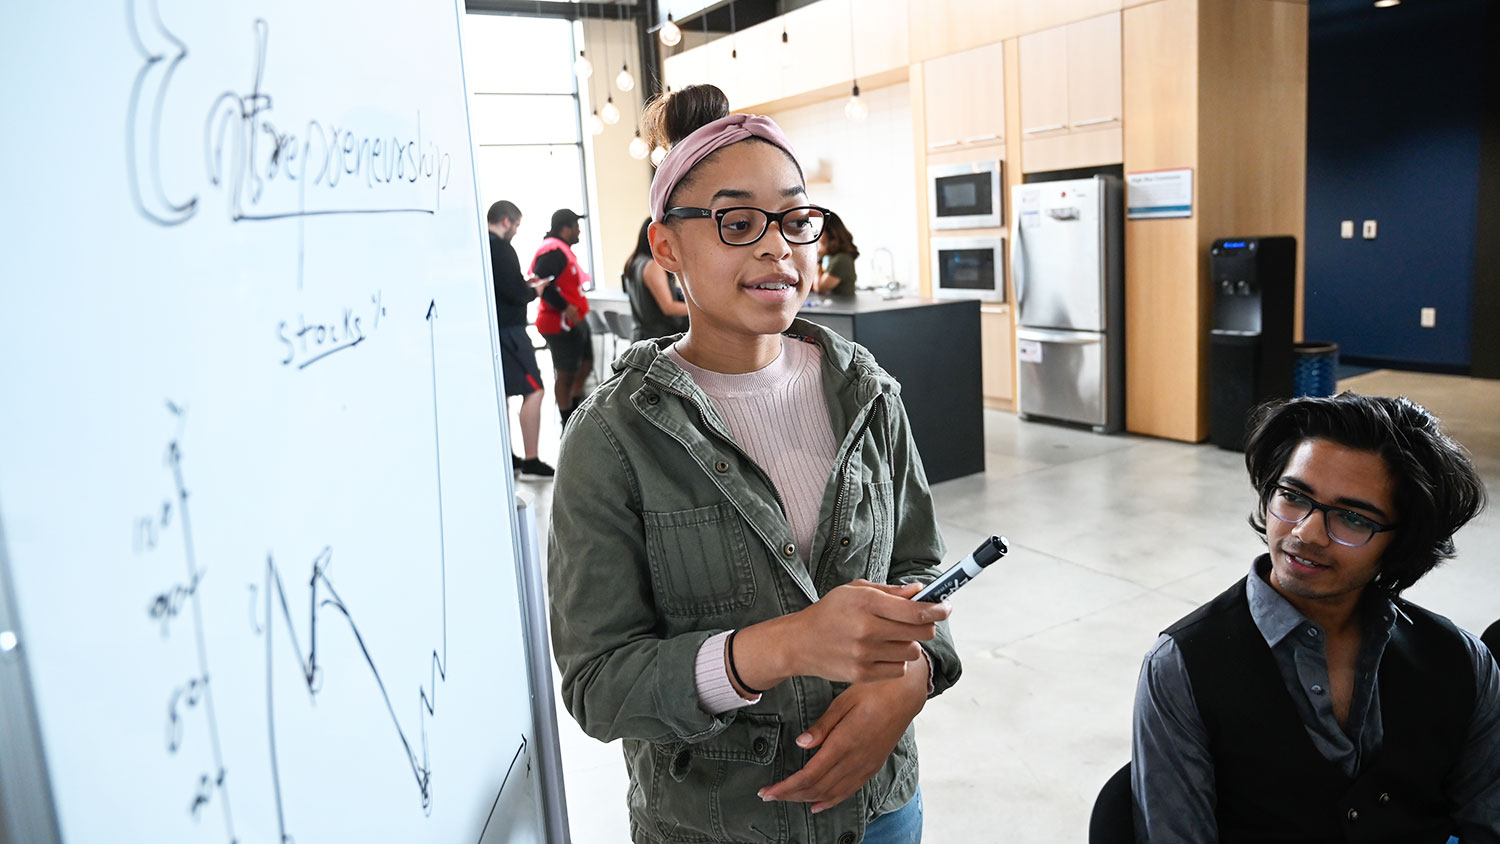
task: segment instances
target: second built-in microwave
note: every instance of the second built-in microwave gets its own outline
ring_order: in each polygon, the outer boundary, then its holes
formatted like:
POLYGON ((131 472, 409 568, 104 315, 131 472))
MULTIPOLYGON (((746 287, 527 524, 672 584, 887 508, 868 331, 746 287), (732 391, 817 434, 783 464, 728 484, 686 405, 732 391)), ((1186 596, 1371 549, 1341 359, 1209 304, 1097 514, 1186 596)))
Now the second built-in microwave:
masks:
POLYGON ((976 299, 992 302, 1006 302, 1003 254, 1004 237, 998 235, 986 237, 933 237, 930 242, 932 253, 932 295, 937 298, 976 299))
POLYGON ((1002 201, 1003 164, 998 158, 958 164, 936 165, 928 167, 930 224, 933 229, 961 229, 998 228, 1004 224, 1002 201))

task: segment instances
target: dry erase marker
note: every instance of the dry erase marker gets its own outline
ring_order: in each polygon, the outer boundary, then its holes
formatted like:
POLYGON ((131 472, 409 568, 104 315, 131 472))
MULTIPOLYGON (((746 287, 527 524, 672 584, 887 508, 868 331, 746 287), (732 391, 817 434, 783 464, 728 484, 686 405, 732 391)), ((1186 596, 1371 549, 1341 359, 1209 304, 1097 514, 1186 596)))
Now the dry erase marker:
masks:
POLYGON ((991 536, 979 545, 971 554, 949 568, 910 600, 936 603, 947 599, 950 595, 975 577, 989 565, 1008 553, 1008 542, 1003 536, 991 536))

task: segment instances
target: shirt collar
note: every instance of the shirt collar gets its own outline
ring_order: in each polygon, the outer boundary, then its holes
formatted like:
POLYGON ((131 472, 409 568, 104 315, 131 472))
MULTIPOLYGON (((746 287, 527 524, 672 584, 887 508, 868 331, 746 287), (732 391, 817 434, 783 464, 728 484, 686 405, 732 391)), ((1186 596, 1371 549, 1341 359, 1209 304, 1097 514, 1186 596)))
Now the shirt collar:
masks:
MULTIPOLYGON (((1294 631, 1305 626, 1316 628, 1316 624, 1308 619, 1266 581, 1271 565, 1269 554, 1261 554, 1252 564, 1247 581, 1247 598, 1252 619, 1268 644, 1273 648, 1294 631)), ((1383 627, 1388 630, 1398 617, 1410 623, 1410 619, 1389 598, 1379 597, 1367 590, 1362 610, 1367 613, 1367 631, 1383 627)))

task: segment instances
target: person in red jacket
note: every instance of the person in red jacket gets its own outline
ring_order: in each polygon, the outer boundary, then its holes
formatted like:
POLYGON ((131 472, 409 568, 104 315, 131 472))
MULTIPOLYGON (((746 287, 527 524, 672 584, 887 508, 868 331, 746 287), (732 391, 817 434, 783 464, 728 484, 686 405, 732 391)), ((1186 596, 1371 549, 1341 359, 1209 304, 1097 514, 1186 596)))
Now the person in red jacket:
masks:
POLYGON ((535 325, 547 344, 554 368, 554 394, 564 427, 582 395, 584 385, 592 371, 593 357, 591 333, 584 318, 590 308, 582 287, 591 278, 580 266, 570 247, 579 242, 581 230, 580 221, 584 216, 565 208, 553 212, 549 231, 532 261, 531 272, 534 276, 553 279, 543 287, 535 325))

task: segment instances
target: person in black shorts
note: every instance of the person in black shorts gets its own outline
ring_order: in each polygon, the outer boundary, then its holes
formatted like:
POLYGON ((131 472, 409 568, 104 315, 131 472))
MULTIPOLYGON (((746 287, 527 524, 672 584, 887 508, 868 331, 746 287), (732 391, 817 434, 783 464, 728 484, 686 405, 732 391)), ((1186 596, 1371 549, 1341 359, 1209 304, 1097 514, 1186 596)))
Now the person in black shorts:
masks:
POLYGON ((520 424, 525 458, 512 454, 513 470, 532 477, 553 477, 554 469, 539 459, 538 444, 541 410, 545 393, 535 355, 528 332, 527 304, 537 296, 535 278, 527 278, 521 271, 517 254, 510 243, 521 221, 521 212, 515 204, 503 199, 490 206, 487 214, 503 378, 507 397, 521 395, 520 424))
POLYGON ((543 281, 535 326, 548 345, 554 369, 554 394, 562 422, 565 427, 573 410, 582 399, 584 386, 593 368, 592 336, 585 318, 590 305, 582 290, 591 277, 581 267, 571 248, 580 241, 582 215, 565 208, 553 212, 548 233, 538 249, 531 266, 531 273, 543 281))

